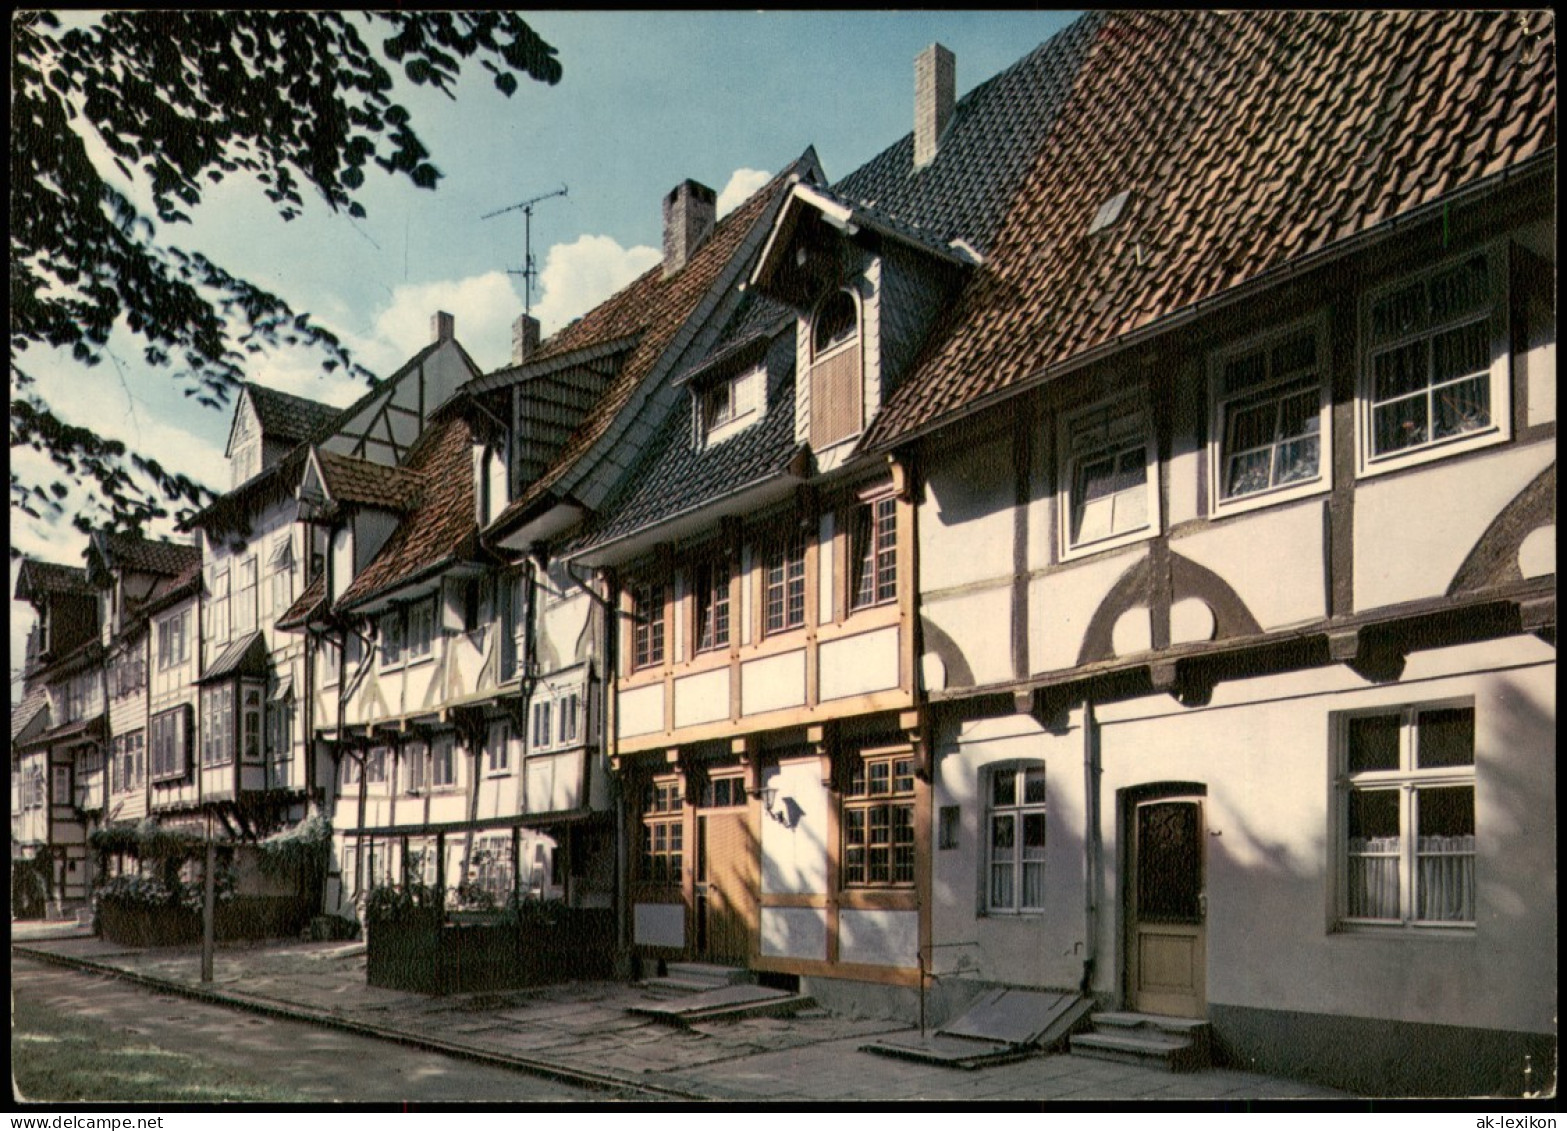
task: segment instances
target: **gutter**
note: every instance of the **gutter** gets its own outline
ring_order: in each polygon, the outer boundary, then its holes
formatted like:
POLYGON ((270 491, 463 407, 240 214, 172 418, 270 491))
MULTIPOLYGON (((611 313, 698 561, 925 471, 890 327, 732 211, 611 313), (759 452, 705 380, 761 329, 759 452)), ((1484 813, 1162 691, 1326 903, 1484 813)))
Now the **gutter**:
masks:
POLYGON ((1343 240, 1275 266, 1250 279, 1061 361, 1050 363, 1017 382, 974 399, 953 412, 865 447, 867 453, 886 451, 913 442, 984 411, 1005 400, 1089 366, 1119 352, 1141 344, 1187 324, 1204 315, 1235 305, 1285 280, 1363 250, 1402 227, 1416 226, 1450 209, 1496 191, 1509 184, 1554 170, 1556 154, 1554 148, 1404 213, 1397 214, 1343 240))

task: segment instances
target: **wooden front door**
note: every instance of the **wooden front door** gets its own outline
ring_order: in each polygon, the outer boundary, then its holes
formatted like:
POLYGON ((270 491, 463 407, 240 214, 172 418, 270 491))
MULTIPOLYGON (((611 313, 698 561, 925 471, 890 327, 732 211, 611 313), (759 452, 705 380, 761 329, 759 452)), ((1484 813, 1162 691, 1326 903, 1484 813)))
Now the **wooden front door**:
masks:
POLYGON ((746 964, 750 956, 750 934, 754 903, 753 863, 756 853, 745 810, 701 813, 698 818, 698 846, 696 885, 697 951, 705 958, 714 962, 746 964))
POLYGON ((1130 874, 1126 886, 1127 904, 1128 1007, 1136 1011, 1164 1015, 1196 1018, 1205 1016, 1205 950, 1204 830, 1202 798, 1193 796, 1155 798, 1134 804, 1131 814, 1130 874))

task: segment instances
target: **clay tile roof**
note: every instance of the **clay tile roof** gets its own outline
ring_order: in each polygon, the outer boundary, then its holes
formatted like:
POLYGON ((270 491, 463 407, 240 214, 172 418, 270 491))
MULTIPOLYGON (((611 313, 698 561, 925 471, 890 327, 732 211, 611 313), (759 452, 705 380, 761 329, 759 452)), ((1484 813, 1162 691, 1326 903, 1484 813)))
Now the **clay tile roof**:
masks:
POLYGON ((349 607, 416 579, 451 561, 472 558, 477 551, 477 520, 472 457, 473 430, 468 420, 454 414, 429 425, 408 455, 406 468, 423 479, 425 486, 417 507, 404 517, 379 553, 353 581, 338 601, 339 607, 349 607))
POLYGON ((105 536, 105 546, 114 563, 129 570, 166 576, 178 576, 200 561, 200 550, 195 546, 148 539, 122 533, 115 533, 105 536))
POLYGON ((998 231, 985 268, 975 273, 866 437, 866 447, 881 447, 1134 331, 1531 158, 1548 155, 1555 141, 1554 21, 1550 13, 1424 12, 1124 12, 1099 19, 1070 91, 998 231), (1088 228, 1103 204, 1124 191, 1130 195, 1117 221, 1091 236, 1088 228))
POLYGON ((730 262, 748 234, 786 183, 782 174, 717 223, 713 234, 699 247, 683 269, 666 279, 660 263, 590 312, 553 335, 530 360, 530 364, 607 340, 639 335, 615 377, 567 441, 552 465, 496 521, 504 524, 545 493, 581 457, 605 435, 640 383, 654 368, 667 347, 730 262))
POLYGON ((325 606, 325 574, 321 573, 313 580, 290 607, 276 622, 276 627, 286 630, 300 627, 310 622, 325 606))
MULTIPOLYGON (((45 684, 38 682, 27 688, 21 701, 11 714, 10 738, 14 744, 32 722, 48 709, 48 698, 45 684)), ((47 720, 42 724, 47 727, 47 720)))
POLYGON ((367 505, 401 512, 412 511, 418 504, 425 478, 412 466, 389 466, 317 448, 315 453, 329 496, 337 504, 367 505))
POLYGON ((86 569, 27 558, 23 560, 19 573, 16 595, 18 599, 29 600, 31 594, 55 593, 89 595, 95 595, 93 588, 88 584, 86 569))
POLYGON ((340 408, 250 383, 247 388, 260 423, 263 435, 270 439, 298 442, 302 442, 313 438, 335 422, 342 412, 340 408))

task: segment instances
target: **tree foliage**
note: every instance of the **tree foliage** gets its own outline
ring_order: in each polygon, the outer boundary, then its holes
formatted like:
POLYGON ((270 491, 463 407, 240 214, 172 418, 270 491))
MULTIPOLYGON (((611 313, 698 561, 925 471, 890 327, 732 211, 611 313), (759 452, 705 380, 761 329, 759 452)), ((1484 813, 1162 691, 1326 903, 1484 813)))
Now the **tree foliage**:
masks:
MULTIPOLYGON (((44 388, 20 364, 31 347, 63 348, 84 368, 100 364, 116 324, 140 337, 148 364, 170 368, 185 394, 206 407, 224 407, 245 376, 246 358, 269 347, 307 344, 320 352, 323 367, 373 380, 331 331, 281 298, 162 238, 158 227, 185 222, 208 188, 233 175, 253 178, 284 221, 300 215, 308 185, 335 211, 366 215, 356 195, 372 167, 432 189, 441 177, 405 108, 393 100, 399 80, 452 94, 464 62, 476 62, 508 98, 518 89, 517 75, 552 84, 561 76, 554 50, 513 13, 183 11, 110 11, 88 26, 66 29, 47 12, 15 15, 12 28, 11 253, 11 444, 46 453, 60 473, 96 491, 117 527, 139 531, 143 522, 169 514, 164 503, 195 507, 211 496, 204 486, 56 416, 44 388), (90 132, 102 140, 122 176, 148 186, 157 223, 99 174, 83 136, 90 132)), ((12 506, 36 517, 61 515, 65 483, 29 483, 12 470, 12 506)))

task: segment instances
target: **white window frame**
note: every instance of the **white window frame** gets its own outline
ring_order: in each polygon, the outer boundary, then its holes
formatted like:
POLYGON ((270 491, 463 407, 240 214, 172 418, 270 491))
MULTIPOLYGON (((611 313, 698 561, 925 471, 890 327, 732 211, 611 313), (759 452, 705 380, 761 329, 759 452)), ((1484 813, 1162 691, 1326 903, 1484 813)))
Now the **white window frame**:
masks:
POLYGON ((532 703, 530 736, 533 750, 543 750, 552 748, 555 744, 554 737, 553 712, 554 698, 539 698, 532 703))
POLYGON ((1043 892, 1046 883, 1041 879, 1042 898, 1038 904, 1024 904, 1024 873, 1027 863, 1037 863, 1042 870, 1047 867, 1048 854, 1030 860, 1026 855, 1023 832, 1028 816, 1037 816, 1045 819, 1047 840, 1043 850, 1048 853, 1048 780, 1045 762, 1040 759, 987 766, 983 773, 984 799, 982 902, 987 915, 1037 914, 1047 910, 1043 892), (999 905, 995 900, 994 872, 999 863, 1011 868, 1011 905, 999 905), (1012 821, 1013 831, 1008 861, 996 859, 995 828, 998 818, 1012 821), (995 794, 997 781, 1012 778, 1014 792, 1012 804, 996 805, 995 794), (1045 790, 1044 797, 1036 801, 1027 800, 1026 788, 1029 775, 1037 773, 1045 790))
POLYGON ((717 444, 755 424, 765 416, 766 369, 764 365, 755 365, 718 381, 700 392, 698 399, 702 434, 706 445, 717 444))
POLYGON ((559 696, 558 704, 557 744, 563 746, 576 742, 579 734, 579 721, 581 700, 578 692, 571 692, 559 696))
POLYGON ((232 605, 235 635, 246 634, 255 631, 259 623, 260 568, 257 555, 250 555, 238 563, 236 571, 238 582, 232 605))
POLYGON ((1326 492, 1332 487, 1332 462, 1330 370, 1329 342, 1325 319, 1319 314, 1218 350, 1210 357, 1209 394, 1208 484, 1211 514, 1218 516, 1234 514, 1326 492), (1304 371, 1280 376, 1273 371, 1275 348, 1308 333, 1314 338, 1316 354, 1314 383, 1318 399, 1318 466, 1315 476, 1230 497, 1224 495, 1230 457, 1230 410, 1271 401, 1276 407, 1286 395, 1305 393, 1314 381, 1304 371), (1231 393, 1225 386, 1226 367, 1238 360, 1260 352, 1267 370, 1266 376, 1256 384, 1231 393))
POLYGON ((493 777, 507 776, 511 773, 510 744, 510 724, 505 720, 494 720, 487 725, 485 740, 485 755, 486 775, 493 777))
POLYGON ((1060 561, 1066 561, 1148 540, 1156 536, 1161 528, 1161 513, 1159 501, 1157 448, 1145 394, 1141 389, 1086 405, 1060 417, 1059 431, 1060 475, 1056 494, 1058 515, 1060 561), (1145 520, 1141 526, 1084 540, 1073 539, 1075 482, 1080 465, 1113 454, 1117 457, 1134 449, 1133 435, 1141 434, 1144 457, 1145 520), (1100 416, 1114 419, 1134 417, 1124 442, 1107 442, 1095 447, 1074 452, 1072 442, 1089 418, 1100 416))
POLYGON ((403 645, 404 662, 410 665, 431 660, 434 654, 433 646, 436 633, 436 598, 430 597, 418 601, 406 607, 406 616, 403 645))
POLYGON ((230 570, 226 564, 213 572, 211 611, 212 634, 214 643, 219 644, 228 642, 231 637, 230 570))
POLYGON ((429 788, 429 743, 422 739, 414 739, 404 745, 399 753, 401 784, 404 792, 413 795, 424 794, 429 788))
MULTIPOLYGON (((1340 932, 1471 933, 1476 920, 1423 920, 1418 917, 1418 790, 1456 787, 1470 789, 1476 805, 1474 865, 1478 864, 1479 821, 1477 777, 1480 719, 1474 698, 1454 698, 1384 706, 1337 713, 1333 716, 1334 759, 1332 848, 1335 864, 1334 928, 1340 932), (1400 916, 1395 918, 1352 917, 1349 913, 1349 797, 1356 789, 1399 791, 1400 827, 1398 856, 1400 916), (1455 709, 1471 711, 1474 722, 1474 745, 1468 765, 1420 769, 1416 764, 1419 716, 1425 713, 1455 709), (1398 769, 1349 772, 1350 728, 1355 719, 1398 717, 1400 762, 1398 769)), ((1477 884, 1479 868, 1471 881, 1477 884)))
POLYGON ((402 667, 406 661, 407 644, 406 623, 401 609, 394 608, 381 614, 377 620, 378 646, 378 658, 380 666, 383 670, 394 670, 402 667), (391 647, 392 639, 391 634, 394 629, 396 634, 396 648, 391 647))
POLYGON ((183 705, 153 715, 149 721, 149 777, 153 782, 184 779, 189 770, 189 737, 188 706, 183 705))
POLYGON ((435 791, 448 791, 458 789, 461 784, 460 760, 458 755, 454 734, 437 734, 428 744, 430 753, 430 790, 435 791))
POLYGON ((1453 256, 1427 268, 1408 273, 1364 293, 1360 306, 1358 343, 1357 475, 1368 477, 1504 442, 1511 438, 1512 415, 1509 330, 1508 259, 1506 243, 1496 242, 1453 256), (1483 317, 1489 320, 1490 364, 1487 370, 1490 424, 1483 428, 1381 454, 1375 454, 1374 358, 1380 353, 1424 339, 1429 342, 1442 332, 1477 322, 1480 308, 1379 344, 1372 341, 1372 311, 1378 301, 1401 289, 1430 280, 1477 256, 1485 260, 1490 296, 1483 317))

